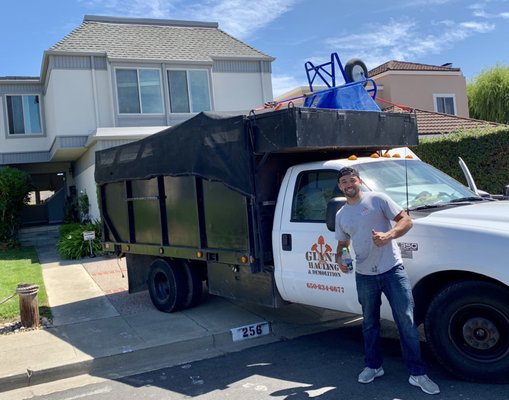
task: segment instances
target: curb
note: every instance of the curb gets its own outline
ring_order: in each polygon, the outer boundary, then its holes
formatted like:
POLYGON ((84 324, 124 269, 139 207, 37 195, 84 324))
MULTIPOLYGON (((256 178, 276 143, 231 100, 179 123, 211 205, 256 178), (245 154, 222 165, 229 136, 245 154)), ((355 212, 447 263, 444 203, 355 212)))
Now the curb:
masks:
POLYGON ((68 378, 86 374, 107 379, 116 379, 130 375, 210 358, 242 350, 248 348, 275 342, 279 340, 274 334, 238 342, 232 341, 230 332, 222 332, 175 343, 152 346, 127 352, 83 360, 67 364, 35 370, 29 369, 25 372, 16 373, 8 376, 0 377, 0 393, 68 378))
POLYGON ((271 334, 237 342, 234 342, 230 331, 220 332, 183 341, 147 347, 127 352, 86 359, 72 363, 18 373, 11 375, 0 377, 0 393, 83 375, 89 375, 107 379, 117 379, 127 376, 211 358, 250 348, 291 339, 337 328, 342 324, 342 320, 328 320, 304 325, 289 322, 271 323, 271 334))

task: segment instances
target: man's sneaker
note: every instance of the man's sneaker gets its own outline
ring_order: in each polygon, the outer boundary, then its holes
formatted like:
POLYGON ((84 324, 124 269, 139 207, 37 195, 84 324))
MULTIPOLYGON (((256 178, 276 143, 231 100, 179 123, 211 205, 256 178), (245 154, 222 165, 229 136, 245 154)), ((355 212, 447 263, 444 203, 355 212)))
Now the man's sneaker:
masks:
POLYGON ((368 368, 370 367, 365 367, 363 371, 359 374, 358 378, 358 382, 361 383, 368 383, 373 382, 374 378, 380 377, 384 375, 384 371, 382 367, 376 369, 368 368))
POLYGON ((412 376, 412 374, 409 378, 409 383, 414 386, 419 387, 423 390, 422 391, 428 394, 434 395, 435 394, 439 394, 440 390, 437 384, 435 383, 426 375, 412 376))

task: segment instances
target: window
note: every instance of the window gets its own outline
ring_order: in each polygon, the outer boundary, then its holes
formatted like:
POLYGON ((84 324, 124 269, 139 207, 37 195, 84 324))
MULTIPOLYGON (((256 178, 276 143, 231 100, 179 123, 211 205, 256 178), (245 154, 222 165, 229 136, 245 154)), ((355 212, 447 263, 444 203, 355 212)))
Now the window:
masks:
POLYGON ((456 115, 455 98, 455 94, 434 94, 433 97, 434 97, 435 111, 437 112, 449 114, 456 115))
POLYGON ((14 96, 6 96, 8 121, 9 129, 9 134, 42 134, 39 100, 39 96, 35 95, 16 95, 14 96))
POLYGON ((158 69, 117 69, 116 74, 117 90, 119 109, 119 113, 124 114, 159 114, 163 113, 162 97, 160 73, 158 69))
POLYGON ((325 222, 327 203, 331 198, 343 196, 337 185, 338 171, 332 170, 305 171, 299 175, 297 179, 292 207, 292 214, 291 218, 292 222, 325 222))
POLYGON ((168 75, 170 107, 172 113, 196 113, 204 111, 210 111, 210 94, 209 89, 208 74, 206 70, 169 70, 168 75))

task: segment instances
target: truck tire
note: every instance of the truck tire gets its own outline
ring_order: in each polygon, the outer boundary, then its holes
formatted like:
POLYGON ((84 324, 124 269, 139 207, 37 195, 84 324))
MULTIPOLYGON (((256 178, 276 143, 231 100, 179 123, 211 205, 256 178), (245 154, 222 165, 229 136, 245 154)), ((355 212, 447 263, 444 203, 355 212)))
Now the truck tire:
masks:
POLYGON ((188 288, 188 292, 183 302, 183 308, 190 308, 195 306, 200 303, 202 299, 203 289, 203 280, 200 272, 197 265, 186 261, 182 261, 182 266, 185 273, 188 288))
POLYGON ((452 284, 437 294, 431 303, 425 318, 426 337, 432 351, 437 360, 450 372, 458 378, 470 381, 492 383, 509 383, 509 301, 509 291, 500 286, 493 283, 483 282, 465 281, 452 284))
POLYGON ((368 71, 366 66, 363 61, 357 58, 349 59, 344 68, 347 83, 355 82, 364 80, 368 78, 368 71))
POLYGON ((156 259, 150 266, 148 281, 149 292, 152 302, 157 309, 164 312, 173 312, 183 308, 184 302, 188 294, 188 287, 185 274, 183 268, 179 265, 163 259, 156 259))

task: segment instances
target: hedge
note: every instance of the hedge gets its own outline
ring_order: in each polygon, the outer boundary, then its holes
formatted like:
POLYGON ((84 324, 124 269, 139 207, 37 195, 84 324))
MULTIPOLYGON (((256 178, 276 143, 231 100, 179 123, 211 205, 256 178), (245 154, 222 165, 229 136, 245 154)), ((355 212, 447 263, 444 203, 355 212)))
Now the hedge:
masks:
POLYGON ((477 188, 493 194, 501 194, 505 186, 509 184, 509 127, 502 128, 476 129, 455 132, 445 136, 421 139, 419 145, 412 149, 422 160, 445 172, 459 181, 466 185, 466 181, 458 162, 458 157, 462 158, 467 165, 476 183, 477 188))

